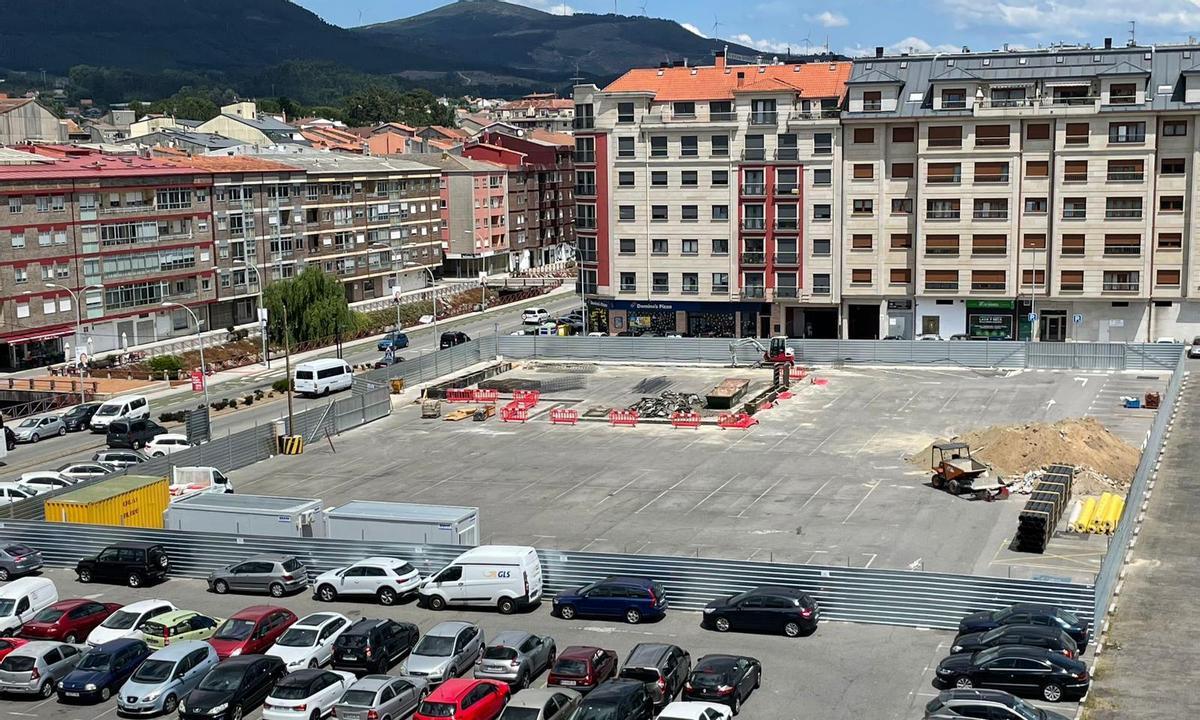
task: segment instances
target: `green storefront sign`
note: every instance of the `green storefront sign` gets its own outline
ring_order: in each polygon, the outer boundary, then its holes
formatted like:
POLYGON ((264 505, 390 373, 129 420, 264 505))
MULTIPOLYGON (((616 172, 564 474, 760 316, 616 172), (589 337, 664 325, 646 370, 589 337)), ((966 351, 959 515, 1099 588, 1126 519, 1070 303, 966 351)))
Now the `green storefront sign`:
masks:
POLYGON ((972 338, 987 338, 1001 340, 1013 338, 1013 325, 1015 304, 1013 300, 970 300, 966 301, 968 333, 972 338))

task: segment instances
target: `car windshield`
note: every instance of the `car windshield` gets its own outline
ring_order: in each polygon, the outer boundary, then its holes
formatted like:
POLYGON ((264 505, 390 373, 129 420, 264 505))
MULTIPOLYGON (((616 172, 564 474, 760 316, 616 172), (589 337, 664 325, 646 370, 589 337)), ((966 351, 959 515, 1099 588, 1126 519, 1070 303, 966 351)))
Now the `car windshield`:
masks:
POLYGON ((1003 628, 997 628, 987 632, 980 638, 982 644, 987 645, 995 642, 1006 634, 1007 629, 1002 627, 1003 628))
POLYGON ((16 557, 23 556, 35 552, 31 547, 18 544, 14 544, 3 547, 4 552, 11 556, 16 557))
POLYGON ((11 599, 0 599, 0 616, 7 616, 12 615, 15 604, 15 600, 11 599))
POLYGON ((1011 606, 998 611, 993 612, 992 619, 996 621, 1002 621, 1006 619, 1015 612, 1011 606))
POLYGON ((35 662, 35 658, 30 656, 17 656, 9 655, 0 662, 0 671, 15 672, 28 672, 34 669, 35 662))
POLYGON ((165 681, 171 676, 175 663, 171 661, 149 659, 141 664, 131 678, 133 682, 146 683, 157 683, 165 681))
POLYGON ((715 688, 725 684, 725 679, 722 674, 712 673, 701 673, 697 672, 692 674, 689 680, 693 686, 708 688, 715 688))
POLYGON ((754 591, 746 591, 730 598, 729 603, 732 604, 736 604, 741 602, 752 595, 754 591))
POLYGON ((517 658, 517 651, 513 648, 502 646, 493 646, 485 648, 484 655, 484 659, 491 660, 511 660, 517 658))
POLYGON ((373 707, 376 695, 375 691, 359 690, 352 690, 346 692, 342 697, 338 704, 350 705, 361 707, 373 707))
POLYGON ((106 405, 101 407, 97 410, 96 415, 103 416, 108 416, 117 414, 119 410, 119 406, 115 405, 106 405))
POLYGON ((236 668, 232 669, 224 669, 218 668, 210 672, 198 685, 198 689, 208 691, 230 691, 239 687, 242 677, 242 671, 236 668))
POLYGON ((293 700, 304 699, 310 695, 308 684, 278 684, 271 692, 271 696, 277 699, 286 700, 293 700))
POLYGON ((539 720, 541 717, 541 708, 508 707, 500 716, 499 720, 539 720))
POLYGON ((95 651, 91 651, 84 654, 78 664, 77 669, 81 670, 96 671, 103 671, 108 669, 112 659, 110 654, 95 651))
POLYGON ((572 676, 585 676, 587 673, 587 664, 585 660, 571 659, 560 659, 554 666, 552 672, 557 675, 572 676))
POLYGON ((169 633, 172 636, 178 633, 175 626, 168 630, 162 623, 155 621, 147 621, 140 626, 140 631, 149 636, 163 636, 169 633))
POLYGON ((1047 717, 1043 711, 1029 704, 1024 701, 1014 697, 1011 708, 1018 716, 1024 720, 1043 720, 1047 717))
POLYGON ((119 629, 123 630, 132 629, 140 616, 140 613, 135 613, 123 610, 119 610, 108 617, 100 626, 111 629, 119 629))
POLYGON ((586 705, 581 707, 571 720, 624 720, 617 705, 586 705))
POLYGON ((21 422, 18 426, 20 428, 24 428, 28 427, 30 428, 38 426, 39 419, 35 418, 28 418, 21 422))
POLYGON ((318 634, 316 629, 290 628, 277 640, 276 644, 280 646, 291 647, 310 647, 315 645, 318 634))
POLYGON ((35 615, 32 622, 43 623, 53 623, 58 621, 65 613, 65 611, 51 607, 43 610, 35 615))
POLYGON ((115 435, 119 435, 127 433, 130 431, 129 424, 122 422, 112 422, 109 427, 109 432, 115 435))
POLYGON ((452 717, 456 708, 454 704, 424 701, 420 705, 418 712, 419 714, 430 717, 452 717))
POLYGON ((406 575, 414 571, 414 567, 407 562, 393 568, 393 572, 397 575, 402 576, 406 575))
POLYGON ((229 619, 224 622, 214 635, 214 639, 221 640, 244 640, 249 638, 255 626, 254 622, 250 620, 240 619, 229 619))
POLYGON ((619 674, 621 678, 627 678, 649 683, 650 682, 657 682, 660 676, 656 670, 645 668, 630 668, 626 667, 621 670, 619 674))
POLYGON ((447 636, 439 636, 427 635, 422 638, 413 651, 413 655, 430 656, 449 656, 453 650, 455 638, 447 636))

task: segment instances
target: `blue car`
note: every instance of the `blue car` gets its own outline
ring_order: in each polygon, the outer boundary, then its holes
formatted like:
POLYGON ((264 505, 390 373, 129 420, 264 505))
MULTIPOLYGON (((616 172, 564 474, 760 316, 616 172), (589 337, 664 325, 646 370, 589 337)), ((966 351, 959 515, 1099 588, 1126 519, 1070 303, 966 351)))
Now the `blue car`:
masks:
POLYGON ((565 590, 554 597, 552 611, 564 619, 571 619, 580 616, 621 618, 632 624, 663 617, 668 607, 668 602, 664 588, 658 583, 648 578, 619 576, 613 576, 579 588, 565 590))
POLYGON ((110 641, 89 649, 83 655, 74 669, 60 681, 57 687, 59 702, 105 702, 125 682, 152 652, 143 640, 126 638, 110 641))
POLYGON ((403 332, 394 331, 380 340, 377 345, 377 349, 382 352, 389 349, 398 350, 409 347, 409 337, 403 332))

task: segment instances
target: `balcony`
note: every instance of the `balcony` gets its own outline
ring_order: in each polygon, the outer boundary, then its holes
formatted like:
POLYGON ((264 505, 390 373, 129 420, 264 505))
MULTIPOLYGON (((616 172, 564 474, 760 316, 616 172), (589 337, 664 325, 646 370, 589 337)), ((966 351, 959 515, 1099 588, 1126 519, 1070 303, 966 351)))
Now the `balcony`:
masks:
POLYGON ((596 230, 597 226, 595 218, 581 218, 577 217, 575 221, 575 226, 577 230, 596 230))
POLYGON ((1063 214, 1063 220, 1085 220, 1087 216, 1085 209, 1064 209, 1063 214))
POLYGON ((1144 181, 1144 172, 1138 171, 1110 171, 1107 175, 1108 182, 1137 182, 1139 183, 1144 181))
POLYGON ((797 218, 776 218, 774 225, 774 229, 778 231, 794 231, 798 230, 799 222, 797 218))
POLYGON ((741 253, 740 258, 741 265, 746 266, 762 266, 766 264, 766 253, 759 251, 754 251, 750 252, 745 252, 741 253))
POLYGON ((994 221, 1005 221, 1009 219, 1009 214, 1007 210, 977 210, 973 212, 973 220, 994 221))
POLYGON ((575 194, 578 196, 596 196, 596 185, 575 185, 575 194))
POLYGON ((971 287, 972 291, 987 292, 1003 292, 1006 288, 1005 283, 985 282, 972 282, 971 287))
POLYGON ((741 289, 741 295, 742 299, 759 300, 764 300, 767 296, 767 292, 765 287, 759 286, 748 286, 741 289))
POLYGON ((747 231, 760 232, 765 231, 765 219, 761 218, 743 218, 741 225, 742 229, 747 231))
POLYGON ((776 151, 776 160, 784 161, 787 160, 794 161, 798 159, 798 149, 793 147, 779 147, 776 151))
POLYGON ((1134 209, 1107 209, 1105 215, 1106 219, 1129 220, 1141 220, 1143 215, 1141 208, 1134 209))
POLYGON ((1104 247, 1104 256, 1108 257, 1121 256, 1128 257, 1141 255, 1141 249, 1140 245, 1113 245, 1104 247))
MULTIPOLYGON (((651 125, 666 124, 695 124, 735 122, 737 118, 736 112, 730 111, 711 111, 706 114, 701 113, 698 108, 697 112, 687 113, 677 113, 670 109, 664 107, 661 111, 647 113, 642 116, 642 123, 651 125)), ((626 121, 621 124, 628 124, 626 121)))
POLYGON ((1103 290, 1106 292, 1137 292, 1140 286, 1139 282, 1118 282, 1105 280, 1103 283, 1103 290))
POLYGON ((1060 287, 1060 291, 1065 293, 1072 292, 1081 292, 1084 290, 1084 286, 1082 282, 1063 282, 1060 287))
POLYGON ((594 117, 575 117, 572 122, 572 126, 574 130, 587 130, 595 128, 595 122, 594 117))
POLYGON ((1007 184, 1010 180, 1010 176, 1006 173, 1002 174, 976 174, 974 177, 974 183, 979 184, 1007 184))
POLYGON ((760 148, 752 149, 743 149, 742 160, 747 161, 765 161, 766 157, 765 149, 760 148))
POLYGON ((799 193, 800 186, 796 183, 777 183, 774 188, 775 195, 795 195, 799 193))
POLYGON ((800 261, 799 253, 793 252, 781 252, 775 254, 773 257, 774 264, 780 266, 794 266, 799 265, 800 261))
POLYGON ((960 210, 929 210, 926 214, 926 220, 960 220, 960 210))
POLYGON ((831 294, 831 286, 827 284, 813 284, 812 294, 815 296, 827 296, 831 294))
POLYGON ((595 162, 595 151, 575 151, 573 154, 573 159, 575 163, 594 164, 595 162))
POLYGON ((963 110, 967 109, 966 98, 955 98, 951 99, 943 98, 940 105, 940 110, 963 110))
POLYGON ((681 294, 686 295, 699 295, 699 285, 684 285, 681 291, 681 294))
POLYGON ((744 196, 752 196, 757 197, 766 195, 765 184, 757 183, 749 183, 741 185, 741 194, 744 196))
POLYGON ((1094 111, 1100 99, 1098 96, 1067 94, 1057 94, 1048 98, 1044 97, 1040 100, 1043 106, 1057 108, 1076 107, 1094 111))
POLYGON ((925 290, 934 292, 943 291, 957 291, 959 286, 959 282, 939 282, 927 281, 925 284, 925 290))
POLYGON ((774 297, 776 300, 787 299, 795 299, 799 297, 799 288, 792 286, 782 286, 774 288, 774 297))
MULTIPOLYGON (((136 214, 148 214, 156 212, 158 208, 152 203, 137 205, 124 205, 115 207, 111 206, 101 206, 98 212, 102 215, 118 215, 125 214, 129 215, 136 214)), ((55 211, 59 213, 64 211, 55 211)))
POLYGON ((927 175, 927 184, 938 184, 957 185, 961 183, 961 174, 955 174, 951 175, 927 175))
POLYGON ((775 125, 778 121, 778 113, 775 111, 752 111, 749 116, 749 123, 752 125, 775 125))
MULTIPOLYGON (((809 121, 816 120, 835 119, 839 117, 841 110, 838 108, 821 108, 823 109, 791 111, 788 115, 788 121, 809 121)), ((863 112, 873 112, 880 111, 882 107, 878 107, 873 110, 868 108, 865 102, 863 112)))
POLYGON ((669 285, 665 284, 653 284, 651 288, 651 294, 669 294, 669 285))

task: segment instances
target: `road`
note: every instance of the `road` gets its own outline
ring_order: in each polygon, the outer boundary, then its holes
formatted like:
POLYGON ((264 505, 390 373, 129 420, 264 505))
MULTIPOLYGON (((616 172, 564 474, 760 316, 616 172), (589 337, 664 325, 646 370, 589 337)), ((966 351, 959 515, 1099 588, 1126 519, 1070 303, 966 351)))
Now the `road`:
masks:
MULTIPOLYGON (((521 328, 520 315, 522 308, 535 304, 546 307, 553 315, 564 314, 578 305, 578 298, 565 293, 542 301, 532 301, 467 319, 452 319, 438 323, 437 332, 431 327, 409 332, 410 346, 399 355, 413 357, 436 350, 440 333, 450 330, 461 331, 472 337, 509 333, 521 328)), ((36 444, 19 445, 0 462, 0 480, 16 480, 22 472, 57 468, 69 462, 89 460, 95 452, 105 447, 104 435, 81 432, 44 440, 36 444)), ((278 396, 243 409, 222 412, 213 416, 212 430, 214 437, 270 422, 286 415, 286 397, 278 396)), ((209 386, 211 399, 242 397, 258 389, 268 390, 273 382, 285 376, 283 359, 272 360, 272 372, 230 380, 209 386)), ((200 397, 188 389, 152 401, 151 417, 155 419, 162 412, 192 408, 200 403, 200 397)), ((343 357, 353 365, 372 363, 380 358, 375 341, 357 341, 343 346, 343 357)), ((326 403, 328 399, 310 399, 296 396, 293 401, 296 413, 326 403)), ((336 349, 330 348, 318 357, 336 357, 336 349)))

